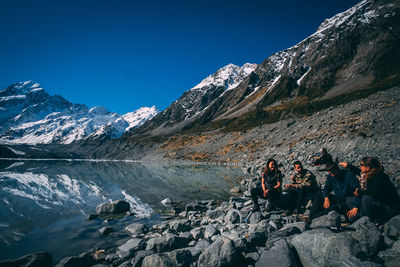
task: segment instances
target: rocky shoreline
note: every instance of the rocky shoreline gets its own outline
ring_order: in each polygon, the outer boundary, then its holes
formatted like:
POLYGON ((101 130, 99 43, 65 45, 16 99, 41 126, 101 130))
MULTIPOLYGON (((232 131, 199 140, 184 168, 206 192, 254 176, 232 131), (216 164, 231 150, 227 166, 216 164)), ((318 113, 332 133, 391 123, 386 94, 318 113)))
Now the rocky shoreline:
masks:
MULTIPOLYGON (((134 223, 125 227, 125 231, 130 232, 131 238, 123 244, 110 249, 96 248, 78 255, 65 258, 54 266, 60 267, 73 266, 119 266, 123 267, 132 266, 264 266, 400 266, 400 215, 393 218, 383 225, 377 225, 364 216, 352 224, 344 226, 344 217, 334 211, 309 223, 302 221, 295 215, 289 215, 284 210, 266 211, 266 200, 261 200, 261 211, 253 212, 253 203, 249 195, 249 189, 257 184, 257 178, 243 180, 239 188, 233 189, 232 192, 244 191, 241 195, 234 196, 218 205, 213 200, 192 202, 183 206, 174 204, 169 198, 164 201, 170 215, 161 223, 148 228, 145 224, 134 223)), ((47 253, 37 253, 14 260, 0 262, 0 266, 51 266, 51 255, 47 253)), ((129 213, 129 208, 123 200, 110 203, 105 203, 97 207, 96 214, 87 219, 103 219, 108 215, 129 213)), ((98 230, 105 236, 113 233, 113 229, 106 226, 98 230)))

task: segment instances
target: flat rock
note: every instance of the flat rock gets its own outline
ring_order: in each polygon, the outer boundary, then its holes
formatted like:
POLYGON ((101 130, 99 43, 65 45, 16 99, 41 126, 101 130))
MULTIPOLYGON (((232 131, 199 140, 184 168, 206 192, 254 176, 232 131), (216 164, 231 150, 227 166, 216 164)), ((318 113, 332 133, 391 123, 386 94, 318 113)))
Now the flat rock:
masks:
POLYGON ((313 219, 311 224, 311 228, 328 227, 326 228, 336 227, 338 230, 341 226, 341 220, 340 215, 339 213, 335 211, 331 211, 326 215, 319 217, 313 219))
POLYGON ((292 249, 289 245, 286 240, 282 239, 277 241, 272 248, 263 252, 258 260, 255 265, 256 267, 279 266, 293 266, 291 267, 301 266, 296 260, 295 254, 292 249))
POLYGON ((186 247, 190 240, 186 238, 173 235, 168 235, 161 237, 157 238, 153 238, 147 241, 146 251, 147 250, 153 250, 157 252, 158 253, 164 252, 186 247))
POLYGON ((356 256, 361 250, 357 241, 350 235, 345 232, 337 233, 333 233, 327 229, 314 229, 294 236, 291 242, 292 246, 296 249, 303 266, 340 266, 341 261, 342 262, 351 256, 356 256))

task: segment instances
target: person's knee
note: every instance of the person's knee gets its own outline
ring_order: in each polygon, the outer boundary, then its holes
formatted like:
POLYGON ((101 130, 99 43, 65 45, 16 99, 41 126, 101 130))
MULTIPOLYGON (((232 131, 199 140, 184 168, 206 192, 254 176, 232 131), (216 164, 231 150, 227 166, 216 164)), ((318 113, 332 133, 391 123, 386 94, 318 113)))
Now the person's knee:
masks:
POLYGON ((362 195, 361 202, 362 206, 364 203, 364 205, 372 203, 373 198, 372 197, 368 195, 364 195, 363 197, 362 195))

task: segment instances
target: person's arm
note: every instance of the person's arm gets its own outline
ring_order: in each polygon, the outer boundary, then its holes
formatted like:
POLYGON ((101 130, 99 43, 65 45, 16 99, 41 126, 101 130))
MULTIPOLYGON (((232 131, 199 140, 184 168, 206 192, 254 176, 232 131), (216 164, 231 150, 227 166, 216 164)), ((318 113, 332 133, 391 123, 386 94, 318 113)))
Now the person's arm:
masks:
POLYGON ((323 188, 322 193, 324 198, 327 198, 332 190, 333 188, 332 179, 335 179, 333 178, 329 175, 328 175, 326 179, 326 182, 323 188))
POLYGON ((277 183, 274 187, 274 189, 277 189, 281 187, 282 181, 282 173, 280 172, 278 172, 277 177, 277 183))

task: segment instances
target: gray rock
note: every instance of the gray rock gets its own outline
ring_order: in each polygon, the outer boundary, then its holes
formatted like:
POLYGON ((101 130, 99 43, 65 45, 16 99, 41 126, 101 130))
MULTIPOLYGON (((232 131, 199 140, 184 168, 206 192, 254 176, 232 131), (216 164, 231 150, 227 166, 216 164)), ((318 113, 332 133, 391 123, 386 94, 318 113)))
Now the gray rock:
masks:
POLYGON ((367 261, 362 261, 354 256, 352 256, 342 262, 341 267, 381 267, 382 265, 373 262, 367 261))
POLYGON ((210 238, 219 233, 219 232, 213 225, 209 224, 205 229, 204 236, 206 238, 210 238))
POLYGON ((249 219, 249 223, 254 224, 256 224, 260 222, 263 218, 262 214, 260 213, 262 212, 257 211, 259 212, 253 212, 250 217, 249 219))
POLYGON ((392 250, 393 250, 399 253, 400 255, 400 240, 396 241, 392 246, 392 250))
POLYGON ((212 219, 216 219, 224 217, 225 215, 224 211, 220 209, 215 209, 217 210, 209 210, 206 212, 206 216, 208 216, 208 218, 212 219))
POLYGON ((0 266, 8 267, 9 266, 11 267, 16 266, 37 267, 50 267, 52 262, 52 257, 50 253, 44 252, 39 252, 37 253, 31 254, 20 257, 21 258, 6 260, 0 261, 0 266))
POLYGON ((193 240, 193 234, 192 236, 191 232, 187 232, 189 231, 181 233, 180 232, 179 237, 182 237, 189 240, 193 240))
POLYGON ((118 247, 117 252, 118 256, 121 258, 125 258, 130 256, 136 251, 142 250, 145 248, 146 244, 147 243, 143 240, 138 238, 132 238, 134 239, 129 239, 126 243, 118 247))
POLYGON ((368 217, 362 217, 350 226, 357 230, 354 232, 349 232, 350 235, 358 241, 361 249, 364 252, 369 256, 371 256, 377 253, 379 243, 381 239, 381 233, 375 225, 368 217))
POLYGON ((341 227, 341 218, 339 213, 335 211, 331 211, 326 215, 319 217, 313 219, 311 224, 311 228, 326 227, 328 228, 335 227, 338 229, 341 227))
POLYGON ((385 266, 388 267, 396 267, 400 266, 400 254, 395 251, 391 249, 387 249, 389 250, 385 250, 378 253, 378 257, 383 260, 385 266))
POLYGON ((157 252, 158 253, 169 251, 181 248, 186 247, 190 240, 186 238, 173 235, 168 235, 161 237, 157 238, 153 238, 147 241, 146 251, 147 250, 153 250, 157 252))
POLYGON ((295 228, 297 228, 302 232, 306 231, 311 229, 309 225, 305 222, 296 222, 288 224, 287 224, 283 226, 280 230, 283 231, 289 228, 297 227, 295 228))
POLYGON ((182 220, 177 220, 169 222, 170 229, 171 229, 177 232, 182 232, 191 230, 190 221, 186 219, 180 219, 182 220))
POLYGON ((234 242, 228 238, 220 237, 199 256, 198 265, 199 267, 206 266, 206 267, 211 266, 217 267, 224 266, 229 266, 238 265, 240 258, 240 256, 234 246, 234 242))
POLYGON ((135 256, 131 261, 132 267, 141 267, 143 262, 144 258, 155 253, 154 251, 146 251, 141 250, 143 251, 138 251, 135 256))
POLYGON ((337 233, 333 233, 327 229, 314 229, 300 234, 293 237, 291 243, 295 248, 303 265, 306 266, 340 266, 341 262, 342 262, 351 256, 356 256, 361 250, 356 240, 345 232, 337 233))
POLYGON ((241 215, 239 211, 237 210, 229 210, 224 219, 224 220, 226 223, 230 223, 234 224, 239 223, 243 220, 241 220, 241 215))
POLYGON ((264 232, 251 232, 246 235, 246 239, 249 244, 255 246, 265 246, 265 245, 267 238, 267 234, 264 232))
POLYGON ((100 229, 99 228, 99 232, 103 235, 107 235, 112 232, 114 232, 114 229, 110 227, 105 227, 107 226, 103 227, 100 229))
POLYGON ((257 262, 260 258, 260 254, 256 252, 249 252, 251 253, 246 253, 245 256, 245 260, 247 261, 249 260, 253 262, 257 262))
POLYGON ((183 267, 189 267, 192 262, 192 255, 190 250, 188 249, 179 249, 177 250, 173 250, 175 251, 165 253, 171 260, 173 262, 174 266, 183 267))
POLYGON ((103 203, 101 204, 96 207, 96 214, 100 215, 109 214, 117 214, 126 212, 130 210, 130 205, 127 201, 121 200, 116 200, 118 201, 103 203))
POLYGON ((282 239, 277 241, 271 249, 265 251, 261 254, 260 259, 256 262, 255 267, 279 266, 302 266, 297 263, 295 255, 293 251, 290 247, 286 240, 282 239))
POLYGON ((125 230, 129 232, 132 236, 138 236, 146 233, 148 229, 147 228, 144 224, 138 223, 133 223, 125 227, 125 230))
POLYGON ((190 232, 190 233, 195 240, 197 240, 204 237, 204 233, 205 231, 204 227, 197 227, 193 229, 190 232))
POLYGON ((144 258, 142 265, 142 267, 153 267, 157 266, 158 267, 174 267, 174 263, 173 262, 167 255, 163 254, 152 254, 154 255, 150 255, 144 258))
POLYGON ((94 259, 90 255, 86 254, 82 256, 75 256, 63 258, 56 266, 57 267, 84 267, 93 265, 96 263, 94 259))
POLYGON ((389 237, 393 239, 400 239, 400 215, 397 215, 384 224, 384 234, 389 237))

